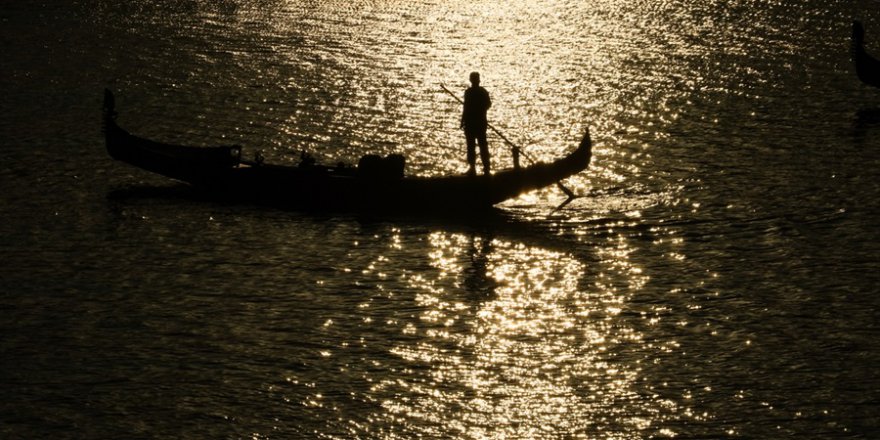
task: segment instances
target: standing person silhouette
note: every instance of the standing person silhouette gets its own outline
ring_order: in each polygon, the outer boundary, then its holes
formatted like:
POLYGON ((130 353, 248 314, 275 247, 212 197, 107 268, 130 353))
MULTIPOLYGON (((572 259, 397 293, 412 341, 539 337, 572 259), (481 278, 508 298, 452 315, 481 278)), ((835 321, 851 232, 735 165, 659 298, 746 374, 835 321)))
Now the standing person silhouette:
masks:
POLYGON ((490 175, 490 159, 486 135, 488 126, 487 112, 491 105, 490 97, 486 89, 480 86, 480 76, 478 72, 471 72, 470 77, 471 87, 465 91, 461 126, 466 136, 467 152, 467 160, 469 165, 468 174, 472 176, 476 174, 475 168, 476 160, 476 144, 479 143, 481 161, 484 175, 490 175))

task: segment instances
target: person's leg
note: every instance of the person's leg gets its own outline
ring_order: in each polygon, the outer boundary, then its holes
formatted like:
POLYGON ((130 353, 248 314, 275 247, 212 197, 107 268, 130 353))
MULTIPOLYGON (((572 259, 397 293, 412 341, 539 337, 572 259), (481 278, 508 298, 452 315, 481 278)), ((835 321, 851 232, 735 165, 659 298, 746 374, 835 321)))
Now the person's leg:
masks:
POLYGON ((478 138, 479 145, 480 149, 480 156, 483 167, 483 171, 485 175, 490 175, 490 158, 487 140, 486 134, 482 133, 478 138))
POLYGON ((467 156, 467 160, 469 167, 468 174, 475 174, 476 152, 476 139, 471 133, 466 133, 467 156))

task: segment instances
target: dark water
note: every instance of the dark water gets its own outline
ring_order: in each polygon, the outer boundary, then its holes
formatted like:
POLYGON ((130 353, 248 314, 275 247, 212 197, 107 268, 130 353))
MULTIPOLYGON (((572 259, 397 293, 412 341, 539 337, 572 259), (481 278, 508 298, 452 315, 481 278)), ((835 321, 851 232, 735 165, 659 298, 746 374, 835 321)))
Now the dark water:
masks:
MULTIPOLYGON (((15 2, 0 6, 2 65, 0 203, 0 438, 14 438, 876 438, 880 432, 879 230, 880 92, 857 83, 848 56, 851 19, 864 20, 869 51, 880 55, 880 9, 875 1, 673 1, 397 2, 167 1, 152 2, 15 2), (439 90, 439 81, 461 90, 471 70, 479 70, 494 100, 490 121, 545 161, 574 146, 586 126, 592 129, 596 146, 592 168, 565 183, 586 197, 549 216, 563 196, 555 187, 505 204, 494 218, 460 221, 307 214, 194 200, 172 182, 112 161, 103 148, 99 116, 103 87, 116 90, 120 124, 139 135, 187 144, 243 144, 247 155, 263 149, 269 161, 295 163, 298 151, 307 150, 325 161, 353 161, 368 152, 407 154, 409 172, 426 175, 465 171, 456 104, 439 90)), ((490 138, 497 166, 510 165, 509 155, 498 138, 490 138)))

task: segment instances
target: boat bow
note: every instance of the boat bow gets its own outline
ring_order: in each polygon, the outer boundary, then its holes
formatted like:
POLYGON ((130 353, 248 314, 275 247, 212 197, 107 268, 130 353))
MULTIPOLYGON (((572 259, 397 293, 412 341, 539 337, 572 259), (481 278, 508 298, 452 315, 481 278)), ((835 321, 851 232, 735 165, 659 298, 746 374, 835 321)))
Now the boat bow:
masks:
POLYGON ((876 87, 880 87, 880 61, 867 53, 864 47, 864 28, 860 22, 854 20, 853 25, 852 44, 851 51, 858 78, 864 83, 876 87))

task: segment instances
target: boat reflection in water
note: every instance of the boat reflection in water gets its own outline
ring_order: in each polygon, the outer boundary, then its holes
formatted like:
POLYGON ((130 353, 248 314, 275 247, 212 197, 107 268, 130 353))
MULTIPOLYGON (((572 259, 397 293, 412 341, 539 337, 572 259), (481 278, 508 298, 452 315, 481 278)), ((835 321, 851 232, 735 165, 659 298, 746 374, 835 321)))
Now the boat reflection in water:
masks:
MULTIPOLYGON (((638 394, 642 359, 631 354, 642 350, 642 335, 620 316, 630 296, 644 286, 648 279, 627 258, 630 250, 622 239, 612 251, 597 251, 597 267, 589 267, 573 255, 486 234, 437 232, 429 234, 429 263, 432 270, 399 274, 393 257, 380 257, 369 265, 371 273, 403 277, 401 290, 414 292, 414 315, 386 322, 398 332, 390 335, 391 351, 398 359, 376 364, 384 371, 366 379, 372 383, 367 399, 381 405, 382 411, 374 415, 376 425, 397 427, 404 436, 477 438, 553 438, 559 434, 637 433, 653 427, 655 433, 674 434, 656 424, 677 411, 676 403, 638 394)), ((375 305, 371 300, 361 305, 367 309, 375 305)), ((400 297, 389 289, 389 297, 400 297)))

